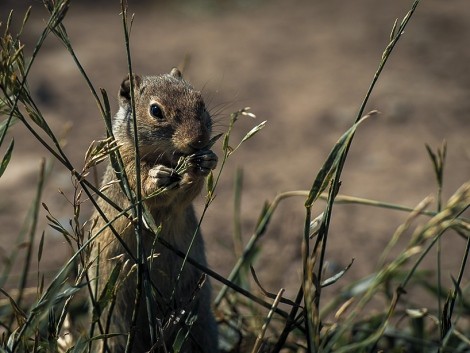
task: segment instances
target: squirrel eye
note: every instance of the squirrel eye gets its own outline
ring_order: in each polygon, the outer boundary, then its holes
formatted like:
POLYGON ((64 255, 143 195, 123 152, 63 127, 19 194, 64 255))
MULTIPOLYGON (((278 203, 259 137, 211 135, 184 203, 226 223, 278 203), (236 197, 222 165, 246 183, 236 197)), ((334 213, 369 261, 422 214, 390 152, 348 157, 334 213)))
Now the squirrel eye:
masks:
POLYGON ((151 104, 150 109, 150 114, 155 118, 159 120, 163 120, 164 118, 162 110, 159 105, 154 103, 155 104, 151 104))

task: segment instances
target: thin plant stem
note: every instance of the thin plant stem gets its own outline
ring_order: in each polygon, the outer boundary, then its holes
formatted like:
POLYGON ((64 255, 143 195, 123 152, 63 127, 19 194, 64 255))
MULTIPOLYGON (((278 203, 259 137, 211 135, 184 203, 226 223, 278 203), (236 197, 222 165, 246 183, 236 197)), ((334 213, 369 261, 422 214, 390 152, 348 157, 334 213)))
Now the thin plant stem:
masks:
POLYGON ((36 194, 34 200, 34 205, 32 217, 32 222, 30 228, 29 234, 28 247, 27 252, 25 258, 25 265, 24 265, 19 287, 19 295, 16 301, 18 306, 20 306, 22 300, 23 292, 26 286, 28 274, 31 262, 32 256, 32 252, 34 241, 34 237, 36 233, 40 206, 40 201, 42 197, 42 193, 44 188, 45 176, 46 178, 45 160, 42 160, 40 165, 39 180, 38 179, 36 194))
POLYGON ((241 199, 243 184, 243 169, 239 168, 236 172, 235 176, 234 187, 234 201, 233 208, 234 206, 233 217, 233 233, 234 251, 236 258, 240 258, 242 254, 243 250, 243 246, 241 226, 241 199))
MULTIPOLYGON (((304 306, 305 308, 304 313, 306 325, 306 330, 307 350, 309 353, 313 353, 316 351, 316 347, 314 345, 314 336, 315 334, 312 319, 312 314, 309 309, 312 307, 310 302, 307 301, 312 298, 311 297, 308 292, 312 290, 312 284, 310 283, 311 279, 309 261, 309 240, 310 234, 311 212, 311 206, 306 206, 306 212, 303 239, 302 240, 302 270, 303 268, 302 277, 302 292, 304 300, 304 306)), ((315 287, 315 291, 319 290, 315 287)))
MULTIPOLYGON (((281 201, 287 198, 299 196, 304 197, 304 191, 291 191, 289 192, 285 192, 277 195, 267 210, 262 212, 261 218, 253 234, 247 243, 242 253, 238 258, 236 263, 227 278, 227 280, 233 282, 238 278, 239 272, 245 263, 251 256, 255 248, 255 246, 261 237, 265 232, 273 214, 281 201)), ((214 302, 215 306, 218 307, 226 294, 228 287, 224 285, 219 292, 214 302)))
MULTIPOLYGON (((142 239, 143 225, 142 219, 143 214, 142 209, 142 198, 140 160, 140 152, 138 136, 138 124, 135 110, 134 79, 132 67, 132 62, 130 50, 130 45, 127 9, 127 0, 121 0, 121 12, 124 34, 124 38, 128 67, 130 87, 130 93, 132 112, 132 120, 134 136, 134 157, 136 185, 136 198, 130 201, 134 206, 133 211, 137 221, 134 225, 136 239, 137 255, 137 272, 136 274, 137 280, 135 292, 135 301, 131 321, 131 325, 125 349, 126 353, 131 352, 137 328, 136 325, 141 303, 143 286, 148 288, 148 280, 144 279, 144 275, 146 263, 142 239)), ((148 294, 145 296, 149 323, 150 336, 152 345, 156 342, 155 321, 152 308, 149 291, 144 291, 148 294)), ((132 26, 133 17, 129 24, 132 26)))
POLYGON ((258 353, 260 350, 262 345, 262 341, 266 333, 269 324, 276 309, 280 302, 285 289, 281 288, 278 293, 272 305, 272 307, 267 316, 259 334, 257 337, 256 341, 251 353, 258 353))
MULTIPOLYGON (((420 1, 421 0, 415 0, 410 10, 402 21, 398 29, 394 28, 391 36, 392 38, 385 50, 382 56, 380 63, 358 112, 355 123, 359 122, 363 116, 365 108, 380 76, 392 52, 400 38, 420 1)), ((333 211, 334 197, 339 189, 342 171, 344 167, 350 147, 354 137, 354 131, 348 141, 345 148, 340 157, 340 159, 333 178, 331 189, 336 191, 334 192, 332 200, 328 202, 327 209, 328 212, 325 212, 324 220, 329 220, 333 211)), ((321 252, 326 252, 328 228, 329 223, 323 222, 319 236, 322 240, 321 244, 322 248, 321 252)), ((317 271, 317 277, 321 279, 321 273, 317 271)), ((320 311, 317 306, 317 311, 320 311)))
POLYGON ((460 286, 465 270, 468 261, 468 257, 470 252, 470 237, 468 237, 467 240, 465 249, 458 275, 452 295, 449 310, 449 317, 451 318, 453 313, 456 299, 459 292, 460 286))
MULTIPOLYGON (((227 286, 251 300, 256 303, 268 309, 271 309, 271 304, 256 296, 250 292, 240 287, 234 283, 228 280, 224 277, 216 272, 202 265, 196 260, 189 256, 186 256, 186 253, 179 250, 174 247, 168 242, 161 237, 158 237, 157 241, 172 251, 181 258, 185 258, 188 263, 205 273, 211 277, 227 286)), ((288 314, 283 310, 277 308, 276 313, 282 317, 287 318, 288 314)))

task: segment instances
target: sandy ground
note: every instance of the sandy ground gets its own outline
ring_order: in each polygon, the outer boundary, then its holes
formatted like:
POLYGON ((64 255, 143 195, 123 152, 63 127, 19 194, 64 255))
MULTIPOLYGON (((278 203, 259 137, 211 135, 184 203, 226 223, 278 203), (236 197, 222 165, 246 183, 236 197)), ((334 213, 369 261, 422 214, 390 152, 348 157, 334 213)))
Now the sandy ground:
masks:
MULTIPOLYGON (((335 0, 326 2, 295 1, 253 2, 241 1, 222 7, 211 1, 201 2, 193 1, 178 7, 132 2, 130 11, 135 13, 131 44, 134 71, 145 75, 166 72, 190 58, 185 77, 202 90, 215 117, 215 132, 224 132, 228 123, 228 114, 243 107, 250 106, 258 118, 240 120, 233 134, 233 145, 254 125, 267 120, 266 128, 232 156, 221 179, 216 198, 203 224, 210 265, 219 273, 227 275, 236 260, 233 251, 233 182, 236 169, 243 168, 242 231, 244 241, 250 237, 264 202, 273 199, 279 192, 309 189, 317 172, 337 139, 352 124, 386 45, 395 18, 402 18, 411 5, 409 1, 358 0, 353 2, 335 0)), ((379 81, 366 110, 379 109, 383 114, 362 125, 357 133, 343 174, 341 193, 411 206, 437 190, 432 168, 424 146, 427 142, 434 150, 445 138, 448 142, 444 195, 446 199, 464 182, 470 179, 470 78, 468 74, 470 31, 470 9, 467 0, 442 1, 430 0, 421 4, 379 81)), ((68 141, 65 150, 77 169, 82 168, 85 151, 92 141, 105 135, 103 123, 92 97, 69 55, 56 38, 49 37, 31 73, 31 89, 52 129, 68 141)), ((116 92, 127 68, 118 2, 86 2, 74 1, 64 22, 77 54, 96 87, 102 87, 109 93, 113 110, 117 108, 116 92)), ((327 260, 336 268, 345 266, 354 258, 355 264, 343 280, 343 284, 372 272, 380 253, 398 225, 405 220, 406 214, 360 206, 336 206, 328 245, 327 260)), ((17 246, 16 239, 34 194, 40 159, 47 156, 46 150, 38 144, 24 127, 18 124, 10 134, 17 140, 12 161, 0 182, 0 261, 17 246)), ((265 288, 275 293, 282 285, 290 296, 297 291, 302 230, 304 216, 303 197, 281 203, 268 231, 262 240, 263 252, 254 265, 265 288)), ((71 177, 64 167, 56 164, 47 182, 44 201, 55 216, 66 224, 72 215, 69 203, 57 190, 62 190, 69 199, 72 195, 71 177)), ((64 239, 48 227, 42 210, 38 232, 45 231, 45 253, 41 266, 43 272, 53 274, 69 254, 64 239)), ((443 277, 455 276, 465 241, 450 233, 444 240, 443 277)), ((33 13, 24 36, 27 54, 31 52, 47 16, 38 2, 33 2, 33 13)), ((0 18, 4 21, 11 6, 22 7, 19 1, 1 1, 0 18)), ((82 212, 83 221, 91 214, 90 204, 85 203, 82 212)), ((323 210, 321 202, 313 208, 315 216, 323 210)), ((13 19, 18 23, 22 15, 19 9, 13 19)), ((203 204, 202 197, 195 202, 199 209, 203 204)), ((435 255, 431 254, 428 263, 433 264, 435 255)), ((221 147, 219 143, 214 150, 220 154, 221 147)))

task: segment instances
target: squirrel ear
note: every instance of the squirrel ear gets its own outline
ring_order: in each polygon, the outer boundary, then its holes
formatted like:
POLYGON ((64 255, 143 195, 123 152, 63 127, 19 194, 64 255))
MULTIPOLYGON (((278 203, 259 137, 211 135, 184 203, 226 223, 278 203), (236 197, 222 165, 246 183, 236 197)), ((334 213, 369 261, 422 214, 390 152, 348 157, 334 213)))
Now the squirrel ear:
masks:
MULTIPOLYGON (((119 97, 118 97, 121 104, 121 105, 128 104, 130 103, 131 99, 130 89, 131 87, 129 76, 126 76, 122 82, 121 85, 119 92, 119 97)), ((138 75, 133 75, 133 81, 134 89, 140 87, 142 80, 142 78, 138 75)))
POLYGON ((181 71, 177 68, 176 67, 171 70, 170 75, 176 78, 181 79, 183 78, 181 71))

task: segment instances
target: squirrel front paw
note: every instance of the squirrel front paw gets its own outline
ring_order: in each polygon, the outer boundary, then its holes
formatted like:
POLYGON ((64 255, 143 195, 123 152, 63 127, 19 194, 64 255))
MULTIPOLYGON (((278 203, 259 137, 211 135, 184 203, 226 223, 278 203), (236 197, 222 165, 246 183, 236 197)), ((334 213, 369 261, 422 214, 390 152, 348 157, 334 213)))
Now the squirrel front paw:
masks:
POLYGON ((158 165, 151 169, 150 169, 148 174, 152 184, 156 189, 169 187, 174 184, 178 183, 182 178, 175 170, 169 167, 162 165, 158 165))
POLYGON ((147 195, 151 195, 157 191, 167 188, 172 189, 178 189, 194 185, 194 182, 207 175, 217 166, 218 158, 211 150, 205 150, 189 156, 187 160, 188 166, 184 173, 180 174, 173 168, 160 164, 155 166, 148 171, 148 176, 143 186, 143 190, 147 195))
POLYGON ((191 168, 190 172, 198 176, 207 176, 211 170, 215 169, 217 165, 218 159, 217 155, 210 150, 206 150, 197 153, 189 157, 189 163, 191 168))

